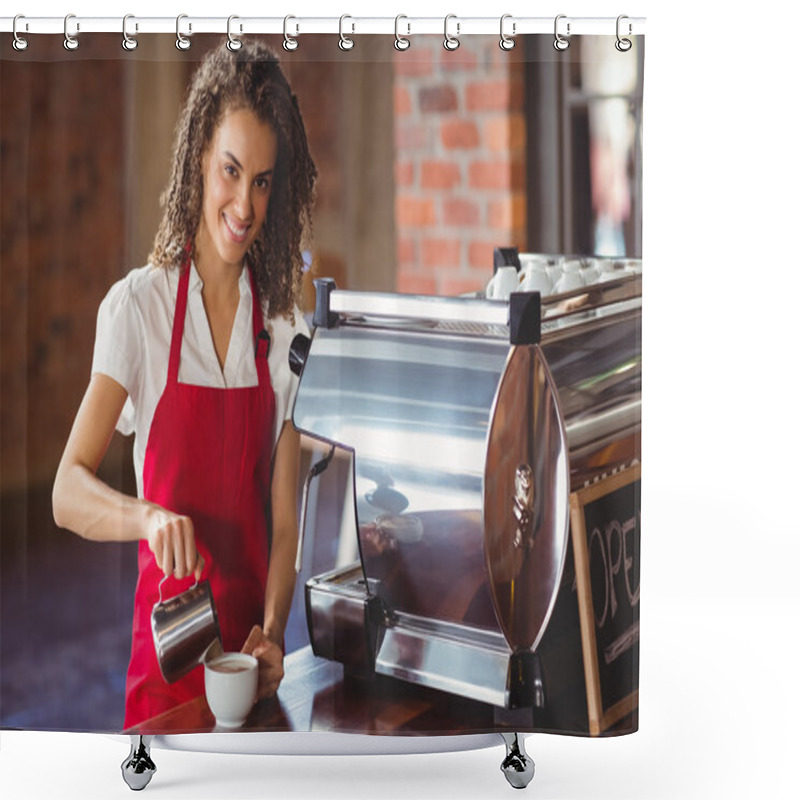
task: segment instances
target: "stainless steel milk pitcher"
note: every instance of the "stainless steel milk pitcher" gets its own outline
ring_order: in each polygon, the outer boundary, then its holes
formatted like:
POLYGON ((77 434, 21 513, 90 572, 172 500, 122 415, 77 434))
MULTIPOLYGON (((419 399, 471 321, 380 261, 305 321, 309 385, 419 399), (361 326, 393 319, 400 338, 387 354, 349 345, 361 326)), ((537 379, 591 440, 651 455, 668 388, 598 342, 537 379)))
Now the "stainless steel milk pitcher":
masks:
POLYGON ((194 584, 191 588, 168 600, 161 600, 161 588, 166 576, 159 585, 159 601, 153 608, 151 616, 152 629, 155 648, 162 675, 167 683, 174 683, 203 661, 212 647, 221 651, 221 637, 217 613, 210 585, 207 580, 194 584))

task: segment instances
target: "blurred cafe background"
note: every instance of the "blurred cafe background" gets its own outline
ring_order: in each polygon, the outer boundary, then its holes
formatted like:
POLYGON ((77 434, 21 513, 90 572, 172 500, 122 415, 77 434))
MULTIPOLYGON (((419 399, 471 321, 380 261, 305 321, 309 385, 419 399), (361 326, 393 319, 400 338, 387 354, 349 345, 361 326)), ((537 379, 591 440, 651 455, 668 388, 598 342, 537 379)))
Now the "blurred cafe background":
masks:
MULTIPOLYGON (((132 53, 122 52, 118 36, 94 35, 66 55, 59 37, 42 37, 28 52, 16 53, 6 38, 0 44, 0 300, 0 415, 0 726, 25 729, 120 730, 136 570, 136 545, 93 544, 54 527, 50 496, 55 471, 89 376, 98 304, 113 282, 146 261, 160 215, 159 199, 168 171, 174 127, 189 75, 216 37, 197 37, 188 53, 177 52, 172 36, 148 35, 132 53)), ((641 258, 643 40, 621 54, 608 37, 576 37, 564 54, 554 50, 551 36, 520 38, 514 51, 500 51, 496 36, 468 37, 454 53, 444 50, 439 37, 418 37, 408 52, 395 53, 392 37, 364 36, 350 53, 341 53, 335 37, 307 37, 291 55, 273 41, 299 101, 320 175, 305 293, 306 309, 313 308, 312 276, 333 277, 340 288, 447 295, 481 292, 492 276, 494 247, 516 247, 520 252, 641 258)), ((326 472, 311 512, 330 520, 306 551, 286 643, 289 652, 307 644, 302 588, 306 576, 332 568, 346 556, 338 548, 342 493, 348 481, 348 463, 326 472)), ((100 472, 105 481, 134 494, 130 441, 116 434, 100 472)), ((304 441, 302 477, 314 455, 312 444, 304 441)))

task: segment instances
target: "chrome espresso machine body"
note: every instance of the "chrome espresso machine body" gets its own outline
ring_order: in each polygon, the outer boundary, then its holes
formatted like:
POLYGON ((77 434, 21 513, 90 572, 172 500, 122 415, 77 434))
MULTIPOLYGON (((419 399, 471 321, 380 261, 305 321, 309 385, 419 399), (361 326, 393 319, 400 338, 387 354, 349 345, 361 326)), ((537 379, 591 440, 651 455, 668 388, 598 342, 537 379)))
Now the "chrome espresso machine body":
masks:
POLYGON ((304 434, 353 453, 355 515, 360 561, 310 580, 306 586, 307 617, 314 652, 360 674, 379 673, 489 703, 501 709, 541 707, 545 701, 541 648, 562 585, 569 544, 570 492, 638 459, 641 410, 641 276, 636 275, 540 300, 539 293, 514 293, 509 301, 351 292, 336 289, 331 281, 318 281, 313 337, 297 360, 301 375, 293 416, 294 426, 304 434))

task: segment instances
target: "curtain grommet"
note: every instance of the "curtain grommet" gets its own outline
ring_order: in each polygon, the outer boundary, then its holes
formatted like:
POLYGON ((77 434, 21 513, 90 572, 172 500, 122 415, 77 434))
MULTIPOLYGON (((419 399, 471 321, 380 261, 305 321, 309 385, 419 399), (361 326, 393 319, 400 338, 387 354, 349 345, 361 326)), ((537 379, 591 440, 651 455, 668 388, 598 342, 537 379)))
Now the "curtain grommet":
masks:
MULTIPOLYGON (((17 29, 18 21, 26 17, 23 15, 19 14, 14 16, 12 25, 13 37, 12 46, 16 51, 21 52, 27 49, 29 42, 24 38, 20 36, 17 29)), ((27 22, 26 24, 26 31, 27 29, 27 22)))
MULTIPOLYGON (((178 50, 185 51, 189 49, 191 45, 191 40, 181 33, 180 26, 181 20, 188 18, 188 14, 180 14, 176 19, 176 47, 178 50)), ((189 25, 189 31, 191 35, 191 22, 189 25)))
MULTIPOLYGON (((122 40, 121 44, 122 48, 129 52, 134 50, 138 47, 138 42, 134 35, 133 37, 127 33, 127 23, 129 19, 135 19, 134 15, 130 14, 124 15, 122 26, 122 40)), ((135 24, 135 30, 138 30, 138 24, 135 24)))
MULTIPOLYGON (((616 37, 615 48, 620 52, 628 52, 632 47, 632 43, 630 39, 621 37, 620 32, 621 21, 630 19, 627 15, 621 15, 617 18, 616 25, 616 37)), ((630 22, 628 22, 628 35, 632 35, 632 26, 630 22)))
POLYGON ((512 21, 512 32, 511 37, 504 32, 504 24, 506 19, 513 19, 512 14, 505 14, 501 17, 500 24, 500 36, 499 47, 505 51, 511 51, 515 46, 515 41, 513 37, 516 35, 516 23, 512 21))
MULTIPOLYGON (((354 40, 345 36, 343 32, 343 24, 345 19, 352 19, 351 15, 345 14, 340 17, 339 24, 339 48, 344 51, 350 51, 354 46, 354 40)), ((354 23, 352 33, 356 29, 354 23)))
POLYGON ((400 14, 395 19, 395 38, 394 47, 399 51, 403 52, 409 49, 411 43, 409 38, 407 38, 410 34, 410 23, 407 23, 408 32, 406 37, 401 36, 399 33, 399 21, 402 19, 408 19, 406 15, 400 14))
MULTIPOLYGON (((228 16, 227 27, 227 34, 228 40, 226 44, 227 49, 231 52, 236 52, 240 50, 242 46, 241 38, 234 36, 231 31, 231 24, 233 20, 237 20, 240 18, 235 15, 228 16)), ((240 27, 240 33, 241 31, 241 25, 240 27)))
MULTIPOLYGON (((77 37, 70 34, 68 28, 69 20, 77 18, 75 14, 66 14, 64 21, 64 40, 63 45, 66 50, 73 51, 77 49, 79 45, 77 37)), ((76 32, 79 32, 79 23, 76 23, 76 32)))
MULTIPOLYGON (((559 20, 568 18, 563 13, 556 16, 554 24, 554 48, 561 53, 569 47, 569 40, 561 35, 558 30, 559 20)), ((568 20, 566 27, 566 36, 570 37, 570 24, 568 20)))
POLYGON ((457 15, 453 14, 449 14, 445 17, 444 24, 444 34, 443 47, 447 50, 452 52, 460 46, 460 40, 457 38, 460 31, 460 24, 457 19, 457 15), (448 32, 448 24, 451 19, 456 19, 456 35, 454 36, 448 32))

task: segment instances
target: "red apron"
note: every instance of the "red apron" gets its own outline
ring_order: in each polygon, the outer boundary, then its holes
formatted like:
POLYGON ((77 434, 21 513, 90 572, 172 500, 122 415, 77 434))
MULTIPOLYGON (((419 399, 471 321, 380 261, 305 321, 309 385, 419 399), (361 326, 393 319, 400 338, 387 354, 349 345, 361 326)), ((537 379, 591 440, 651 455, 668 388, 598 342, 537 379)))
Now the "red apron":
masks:
MULTIPOLYGON (((181 269, 172 331, 167 384, 155 411, 145 453, 143 480, 144 498, 192 519, 197 548, 206 561, 202 577, 209 579, 218 613, 224 651, 240 651, 254 623, 262 626, 269 555, 269 488, 275 403, 267 359, 268 339, 259 336, 264 327, 252 277, 254 345, 259 386, 227 389, 180 384, 178 377, 190 272, 187 257, 181 269)), ((199 666, 174 684, 167 684, 161 675, 152 638, 151 611, 159 599, 159 584, 163 576, 146 541, 140 541, 138 558, 139 574, 135 596, 132 653, 127 675, 125 728, 131 727, 205 692, 203 668, 199 666)), ((179 581, 173 578, 164 584, 163 595, 165 599, 191 587, 194 577, 179 581)))

